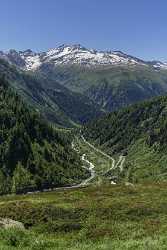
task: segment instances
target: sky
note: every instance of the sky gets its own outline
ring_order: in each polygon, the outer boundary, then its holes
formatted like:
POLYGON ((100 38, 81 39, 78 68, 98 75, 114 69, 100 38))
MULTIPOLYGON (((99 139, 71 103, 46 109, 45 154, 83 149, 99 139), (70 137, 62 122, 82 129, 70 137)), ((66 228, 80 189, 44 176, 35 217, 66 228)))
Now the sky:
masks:
POLYGON ((35 51, 44 51, 58 46, 62 44, 80 44, 86 47, 102 50, 121 50, 126 53, 148 60, 152 60, 156 59, 160 60, 167 61, 167 0, 0 0, 0 50, 14 49, 19 50, 31 49, 35 51))

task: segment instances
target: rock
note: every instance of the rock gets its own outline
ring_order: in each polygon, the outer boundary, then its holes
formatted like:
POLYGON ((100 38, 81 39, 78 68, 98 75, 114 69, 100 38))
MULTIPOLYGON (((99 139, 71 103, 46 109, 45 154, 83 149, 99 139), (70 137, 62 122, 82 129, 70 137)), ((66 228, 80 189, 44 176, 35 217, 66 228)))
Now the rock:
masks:
POLYGON ((12 220, 13 219, 4 218, 0 218, 0 228, 8 229, 11 228, 17 228, 22 230, 25 229, 24 224, 20 222, 12 220))
POLYGON ((134 184, 133 184, 129 182, 125 182, 125 186, 129 186, 134 187, 134 184))

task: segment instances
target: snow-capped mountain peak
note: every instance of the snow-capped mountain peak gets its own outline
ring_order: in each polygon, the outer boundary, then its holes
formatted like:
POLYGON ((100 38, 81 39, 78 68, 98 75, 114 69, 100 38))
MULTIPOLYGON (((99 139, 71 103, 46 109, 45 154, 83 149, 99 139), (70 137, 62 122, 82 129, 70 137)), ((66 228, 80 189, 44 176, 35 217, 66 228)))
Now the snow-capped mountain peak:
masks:
POLYGON ((0 57, 6 60, 9 62, 18 66, 25 70, 37 70, 41 65, 46 64, 51 64, 56 66, 59 65, 69 65, 73 64, 82 65, 89 67, 93 66, 93 67, 113 65, 144 65, 146 66, 151 65, 157 69, 162 68, 167 69, 167 63, 155 62, 148 62, 126 54, 120 51, 99 51, 92 49, 88 49, 79 44, 70 45, 68 44, 64 44, 56 48, 51 49, 46 52, 38 53, 34 52, 30 49, 23 51, 10 50, 9 52, 4 52, 0 51, 0 57))
POLYGON ((109 65, 113 64, 130 63, 135 64, 133 63, 138 63, 138 60, 135 60, 134 58, 119 52, 119 54, 115 52, 99 51, 92 49, 87 49, 79 44, 77 45, 62 45, 55 49, 49 50, 46 54, 43 59, 48 62, 51 61, 55 63, 55 65, 66 64, 77 64, 89 66, 109 65))

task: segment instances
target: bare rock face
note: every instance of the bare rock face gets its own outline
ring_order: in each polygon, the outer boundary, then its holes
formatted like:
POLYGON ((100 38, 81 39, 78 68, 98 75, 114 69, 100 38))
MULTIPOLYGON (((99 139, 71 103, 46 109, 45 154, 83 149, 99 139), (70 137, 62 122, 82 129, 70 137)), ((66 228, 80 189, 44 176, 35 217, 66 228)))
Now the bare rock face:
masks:
POLYGON ((23 230, 25 229, 24 224, 20 222, 12 220, 13 219, 4 218, 0 218, 0 228, 8 229, 11 228, 17 228, 23 230))

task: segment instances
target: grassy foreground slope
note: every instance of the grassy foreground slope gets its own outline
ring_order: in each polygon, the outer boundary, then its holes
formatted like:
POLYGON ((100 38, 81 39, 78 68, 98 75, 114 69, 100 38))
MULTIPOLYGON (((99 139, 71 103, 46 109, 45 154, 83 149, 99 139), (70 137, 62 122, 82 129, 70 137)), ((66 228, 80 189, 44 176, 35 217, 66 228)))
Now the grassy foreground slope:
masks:
POLYGON ((149 249, 153 250, 162 249, 166 249, 167 239, 167 224, 166 226, 167 212, 166 208, 167 200, 166 191, 167 187, 166 183, 160 184, 136 185, 135 187, 115 186, 111 186, 89 187, 81 189, 46 193, 41 193, 32 195, 0 197, 0 217, 8 217, 23 222, 26 228, 26 231, 4 230, 0 230, 0 249, 21 249, 62 250, 66 249, 71 250, 86 250, 90 249, 95 250, 124 250, 131 250, 135 249, 144 250, 149 249))
POLYGON ((86 172, 81 166, 82 165, 79 157, 71 146, 71 137, 70 133, 56 130, 55 128, 45 122, 38 113, 30 109, 23 103, 21 98, 12 91, 4 79, 0 79, 0 193, 23 192, 39 189, 73 184, 78 183, 85 178, 86 172))
POLYGON ((121 154, 126 155, 126 159, 124 171, 121 175, 121 178, 124 178, 128 181, 134 182, 146 180, 166 180, 167 176, 167 158, 166 154, 167 150, 167 97, 159 97, 146 102, 140 103, 113 113, 91 123, 85 128, 85 134, 87 138, 105 150, 110 154, 116 156, 121 154))

